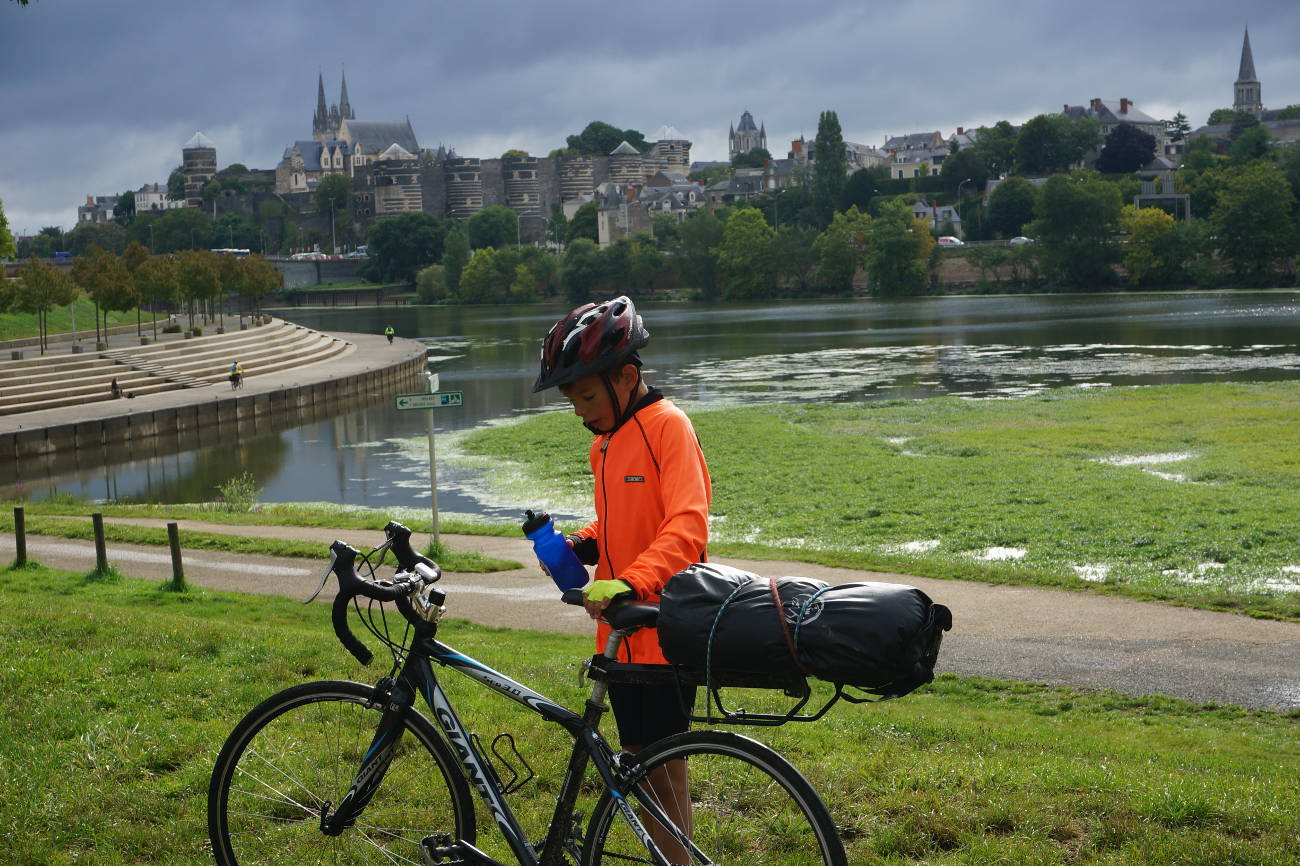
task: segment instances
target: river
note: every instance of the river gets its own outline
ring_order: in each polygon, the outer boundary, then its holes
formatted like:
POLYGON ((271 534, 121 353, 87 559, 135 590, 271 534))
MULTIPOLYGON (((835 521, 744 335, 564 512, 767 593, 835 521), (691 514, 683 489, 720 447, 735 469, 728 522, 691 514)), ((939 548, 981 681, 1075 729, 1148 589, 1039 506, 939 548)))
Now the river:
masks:
MULTIPOLYGON (((1000 296, 711 305, 648 302, 641 307, 653 339, 645 354, 647 378, 680 403, 690 404, 866 400, 944 395, 990 398, 1014 396, 1057 387, 1300 379, 1300 291, 1000 296)), ((387 397, 324 419, 246 440, 145 458, 121 454, 0 470, 0 492, 39 500, 58 492, 94 499, 172 502, 209 501, 219 483, 245 469, 255 475, 265 501, 313 501, 381 507, 429 506, 426 434, 427 412, 398 411, 387 397)), ((296 323, 322 330, 380 333, 390 322, 401 336, 425 341, 442 390, 463 391, 464 407, 433 410, 440 435, 562 406, 557 393, 531 394, 540 337, 565 308, 561 304, 498 307, 321 308, 284 311, 296 323)), ((475 471, 444 457, 439 445, 439 506, 448 513, 514 520, 518 508, 492 502, 475 471)))

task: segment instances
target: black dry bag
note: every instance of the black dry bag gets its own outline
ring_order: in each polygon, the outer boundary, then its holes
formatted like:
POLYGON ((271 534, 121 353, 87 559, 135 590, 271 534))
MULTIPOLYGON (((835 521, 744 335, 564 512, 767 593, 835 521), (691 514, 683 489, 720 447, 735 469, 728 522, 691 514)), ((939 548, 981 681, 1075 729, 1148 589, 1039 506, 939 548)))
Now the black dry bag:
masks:
POLYGON ((727 670, 805 676, 859 688, 882 696, 897 697, 931 681, 943 632, 952 627, 949 608, 932 602, 923 591, 907 585, 869 582, 832 586, 821 581, 799 577, 766 578, 723 565, 696 562, 670 579, 663 590, 658 623, 659 642, 666 658, 674 664, 703 672, 727 670))

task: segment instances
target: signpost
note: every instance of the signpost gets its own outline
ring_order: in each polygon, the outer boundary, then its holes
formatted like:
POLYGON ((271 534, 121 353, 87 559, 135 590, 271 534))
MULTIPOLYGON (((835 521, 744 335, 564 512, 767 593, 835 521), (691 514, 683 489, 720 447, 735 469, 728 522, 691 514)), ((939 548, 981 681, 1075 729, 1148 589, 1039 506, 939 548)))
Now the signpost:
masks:
POLYGON ((463 391, 438 392, 439 375, 430 373, 428 377, 429 383, 429 393, 397 395, 395 399, 396 410, 428 410, 428 433, 432 526, 433 539, 435 546, 440 546, 440 531, 437 500, 437 481, 435 451, 435 429, 432 409, 438 408, 463 406, 463 391))

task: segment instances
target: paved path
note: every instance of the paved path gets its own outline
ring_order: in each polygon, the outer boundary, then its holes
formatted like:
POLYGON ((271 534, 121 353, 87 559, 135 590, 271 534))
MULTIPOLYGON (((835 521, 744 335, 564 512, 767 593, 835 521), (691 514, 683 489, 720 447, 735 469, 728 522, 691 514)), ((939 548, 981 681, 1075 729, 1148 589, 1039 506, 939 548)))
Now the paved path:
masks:
MULTIPOLYGON (((945 638, 939 666, 944 671, 1112 690, 1135 695, 1164 694, 1196 702, 1217 702, 1284 711, 1300 709, 1300 625, 1077 592, 929 579, 788 562, 722 559, 718 561, 766 575, 798 574, 834 583, 880 580, 913 584, 953 610, 954 628, 945 638)), ((526 563, 523 569, 485 574, 447 573, 443 581, 450 615, 485 624, 584 634, 592 630, 583 612, 557 603, 553 587, 534 565, 528 543, 519 538, 443 535, 449 547, 526 563)), ((187 550, 184 555, 186 578, 200 586, 305 599, 315 588, 325 565, 325 547, 338 536, 362 550, 382 539, 378 533, 313 528, 224 525, 179 520, 183 545, 185 531, 219 532, 320 542, 323 556, 317 561, 187 550)), ((89 571, 95 561, 92 543, 49 537, 29 536, 28 556, 50 567, 89 571)), ((109 560, 130 575, 164 580, 172 574, 167 549, 109 543, 109 560)), ((13 536, 0 534, 0 561, 13 559, 13 536)), ((109 518, 109 522, 164 526, 165 520, 109 518)))

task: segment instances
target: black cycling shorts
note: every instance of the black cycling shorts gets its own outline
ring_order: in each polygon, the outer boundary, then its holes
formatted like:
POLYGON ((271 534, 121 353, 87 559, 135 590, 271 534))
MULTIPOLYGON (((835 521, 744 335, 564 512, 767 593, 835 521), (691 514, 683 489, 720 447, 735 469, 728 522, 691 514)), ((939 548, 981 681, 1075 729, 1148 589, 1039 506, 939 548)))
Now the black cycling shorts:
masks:
POLYGON ((620 683, 610 683, 608 695, 618 730, 620 745, 624 748, 631 746, 643 747, 670 735, 685 732, 689 727, 689 721, 682 707, 692 707, 695 697, 695 686, 679 688, 675 685, 651 685, 620 683))

